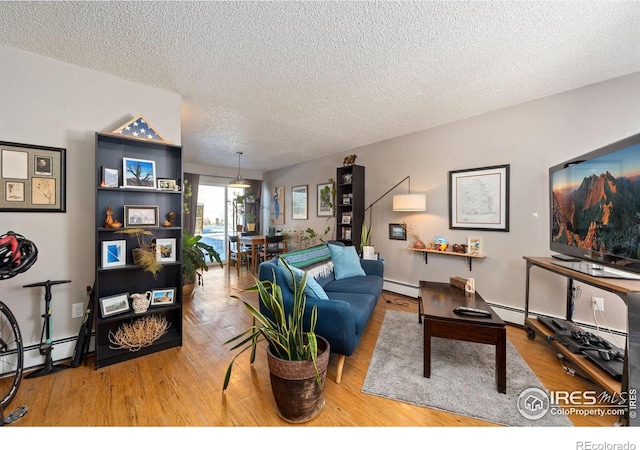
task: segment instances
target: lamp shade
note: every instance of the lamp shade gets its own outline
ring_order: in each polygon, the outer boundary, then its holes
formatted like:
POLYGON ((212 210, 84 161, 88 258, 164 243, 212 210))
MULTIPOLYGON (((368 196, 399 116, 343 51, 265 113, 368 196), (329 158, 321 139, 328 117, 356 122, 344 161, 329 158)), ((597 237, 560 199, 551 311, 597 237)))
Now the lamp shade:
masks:
POLYGON ((393 211, 426 211, 426 194, 405 194, 403 195, 393 195, 393 211))
POLYGON ((240 174, 238 174, 237 178, 233 179, 229 184, 229 187, 242 188, 246 188, 250 187, 250 186, 249 182, 242 178, 240 174))

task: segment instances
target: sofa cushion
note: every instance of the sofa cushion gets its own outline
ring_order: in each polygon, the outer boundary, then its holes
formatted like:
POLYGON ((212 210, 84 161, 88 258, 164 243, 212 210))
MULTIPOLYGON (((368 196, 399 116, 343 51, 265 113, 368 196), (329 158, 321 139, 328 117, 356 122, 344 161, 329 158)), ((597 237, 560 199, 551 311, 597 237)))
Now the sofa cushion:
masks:
POLYGON ((331 244, 327 244, 330 252, 336 280, 344 279, 357 276, 365 276, 366 274, 362 268, 359 257, 354 246, 340 246, 331 244))
POLYGON ((331 254, 326 244, 322 244, 287 253, 280 256, 291 266, 307 271, 308 277, 312 277, 322 286, 334 280, 334 271, 331 254))
POLYGON ((381 293, 383 286, 383 278, 375 275, 352 277, 347 279, 337 280, 327 284, 323 288, 327 294, 331 298, 330 292, 355 293, 366 293, 375 296, 377 300, 381 293))
MULTIPOLYGON (((307 274, 306 285, 305 284, 304 294, 309 297, 314 297, 320 299, 328 300, 329 298, 324 290, 315 280, 315 279, 307 274)), ((281 267, 284 276, 289 289, 293 290, 293 279, 291 274, 283 263, 279 258, 278 263, 281 267)), ((290 265, 291 269, 296 280, 296 284, 299 284, 305 272, 305 271, 290 265)))

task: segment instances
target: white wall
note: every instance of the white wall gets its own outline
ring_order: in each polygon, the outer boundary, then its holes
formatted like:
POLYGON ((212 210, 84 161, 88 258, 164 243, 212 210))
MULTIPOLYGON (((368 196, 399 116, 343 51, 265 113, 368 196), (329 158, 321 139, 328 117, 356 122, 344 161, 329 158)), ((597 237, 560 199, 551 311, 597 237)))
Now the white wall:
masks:
MULTIPOLYGON (((324 220, 315 217, 315 185, 333 177, 344 156, 354 153, 358 155, 356 163, 366 167, 366 205, 370 204, 407 175, 411 176, 411 191, 427 193, 427 212, 404 214, 391 212, 392 194, 406 193, 407 183, 403 184, 374 206, 372 242, 385 260, 386 288, 394 289, 392 281, 416 287, 420 280, 448 282, 451 276, 475 277, 477 291, 489 302, 523 310, 525 291, 525 256, 549 256, 548 233, 548 167, 640 131, 640 72, 626 76, 438 127, 358 148, 346 150, 340 154, 265 174, 265 187, 285 186, 287 194, 286 229, 322 228, 324 220), (448 219, 448 171, 482 167, 510 164, 510 232, 450 230, 448 219), (465 243, 467 236, 481 236, 487 259, 473 261, 473 271, 469 272, 465 259, 430 254, 427 266, 422 256, 407 250, 409 242, 388 240, 388 224, 404 221, 416 226, 422 240, 430 240, 441 234, 452 243, 465 243), (310 219, 308 223, 290 220, 290 188, 300 184, 310 184, 310 219)), ((531 310, 562 316, 564 312, 566 282, 564 278, 532 269, 531 310)), ((605 315, 607 326, 626 331, 626 308, 621 300, 605 292, 594 290, 595 295, 605 297, 605 315)), ((582 284, 582 297, 577 301, 574 319, 593 324, 590 302, 592 289, 582 284)))
MULTIPOLYGON (((44 288, 25 288, 21 285, 48 280, 69 279, 71 283, 52 287, 53 338, 58 340, 77 336, 81 319, 71 319, 71 304, 81 302, 86 304, 85 287, 94 283, 95 131, 111 131, 137 115, 142 115, 168 140, 177 144, 181 142, 180 96, 21 51, 0 46, 0 141, 4 141, 67 148, 67 213, 0 213, 0 234, 12 229, 34 241, 39 250, 38 261, 29 271, 11 279, 2 281, 0 299, 10 307, 17 317, 26 345, 39 344, 44 310, 44 288)), ((54 346, 53 357, 59 359, 70 356, 73 350, 72 344, 54 346)), ((26 366, 43 363, 42 357, 32 350, 27 355, 26 366)))

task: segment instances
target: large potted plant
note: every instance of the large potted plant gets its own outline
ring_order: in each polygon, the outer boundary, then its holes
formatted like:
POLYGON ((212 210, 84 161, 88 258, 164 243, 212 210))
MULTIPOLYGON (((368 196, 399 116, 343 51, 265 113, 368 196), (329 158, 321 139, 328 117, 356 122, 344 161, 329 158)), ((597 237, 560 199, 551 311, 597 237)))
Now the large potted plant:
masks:
POLYGON ((183 294, 183 299, 191 298, 197 281, 202 286, 202 272, 208 271, 208 261, 215 261, 222 267, 221 257, 217 251, 211 246, 201 241, 203 236, 197 235, 192 235, 187 229, 183 230, 182 254, 183 294))
POLYGON ((292 277, 294 298, 291 313, 285 313, 282 291, 275 281, 259 281, 247 291, 256 291, 272 317, 268 317, 247 301, 242 301, 253 320, 251 326, 242 333, 225 342, 225 344, 234 344, 231 350, 239 350, 230 363, 226 372, 223 387, 223 392, 228 387, 234 362, 244 352, 250 350, 250 363, 255 362, 257 344, 263 341, 267 342, 267 354, 272 390, 278 413, 284 420, 295 423, 308 422, 319 414, 325 404, 323 395, 330 352, 330 347, 327 340, 315 334, 315 327, 317 320, 317 307, 314 305, 311 311, 308 330, 304 329, 306 296, 303 292, 306 284, 306 272, 297 280, 292 268, 285 262, 286 268, 292 277))

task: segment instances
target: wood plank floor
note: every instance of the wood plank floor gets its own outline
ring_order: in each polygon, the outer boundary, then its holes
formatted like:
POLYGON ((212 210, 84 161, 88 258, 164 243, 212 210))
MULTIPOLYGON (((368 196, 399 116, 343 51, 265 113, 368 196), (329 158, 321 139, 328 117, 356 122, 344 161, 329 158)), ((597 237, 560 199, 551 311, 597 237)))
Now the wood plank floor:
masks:
MULTIPOLYGON (((256 294, 246 295, 240 289, 250 286, 253 280, 244 270, 239 279, 233 269, 230 275, 226 269, 212 268, 206 275, 204 287, 196 289, 196 298, 187 302, 184 309, 184 346, 96 370, 90 358, 83 366, 40 378, 24 379, 12 407, 25 404, 29 409, 28 414, 10 427, 49 426, 193 426, 288 426, 275 413, 271 395, 266 356, 261 352, 252 368, 244 354, 236 364, 229 389, 223 394, 221 389, 225 370, 233 354, 222 343, 247 327, 249 319, 240 303, 230 295, 235 294, 257 304, 256 294)), ((371 322, 356 352, 346 360, 341 384, 335 384, 336 356, 331 357, 325 394, 326 405, 320 416, 306 426, 447 427, 493 426, 482 421, 364 394, 360 392, 386 309, 395 309, 417 312, 417 302, 386 292, 379 302, 371 322)), ((540 339, 530 341, 522 328, 508 326, 508 337, 544 385, 551 390, 583 391, 596 388, 589 381, 566 374, 552 350, 540 339)), ((570 419, 577 426, 596 426, 611 427, 617 419, 611 417, 588 417, 572 415, 570 419)))

